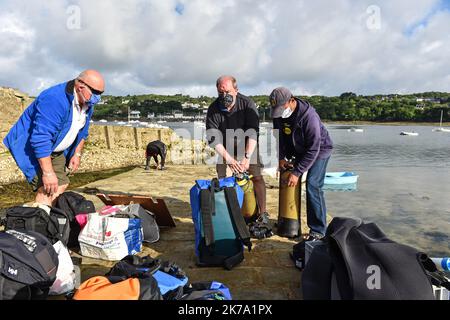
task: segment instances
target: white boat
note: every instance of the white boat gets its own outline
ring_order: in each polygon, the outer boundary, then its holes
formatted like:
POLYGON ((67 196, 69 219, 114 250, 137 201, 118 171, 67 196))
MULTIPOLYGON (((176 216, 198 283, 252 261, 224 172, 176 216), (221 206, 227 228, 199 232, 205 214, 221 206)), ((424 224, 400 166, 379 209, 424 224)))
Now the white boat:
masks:
POLYGON ((157 121, 157 123, 164 123, 168 122, 164 120, 161 120, 157 121))
POLYGON ((200 121, 194 121, 194 125, 200 127, 206 127, 205 123, 200 121))
POLYGON ((100 119, 102 120, 99 120, 99 122, 105 123, 108 121, 104 119, 100 119))
POLYGON ((432 130, 435 132, 445 132, 450 133, 450 129, 446 128, 443 128, 442 125, 443 114, 443 110, 441 110, 440 124, 439 128, 436 128, 432 130))
POLYGON ((328 185, 333 184, 352 184, 356 183, 359 176, 353 172, 326 172, 325 178, 324 180, 324 184, 328 185))
POLYGON ((346 131, 350 132, 364 132, 364 129, 358 128, 351 128, 346 131))
POLYGON ((401 135, 410 136, 416 136, 420 135, 416 132, 403 131, 399 134, 401 135))
POLYGON ((116 123, 119 125, 124 125, 127 123, 123 121, 120 121, 116 123))

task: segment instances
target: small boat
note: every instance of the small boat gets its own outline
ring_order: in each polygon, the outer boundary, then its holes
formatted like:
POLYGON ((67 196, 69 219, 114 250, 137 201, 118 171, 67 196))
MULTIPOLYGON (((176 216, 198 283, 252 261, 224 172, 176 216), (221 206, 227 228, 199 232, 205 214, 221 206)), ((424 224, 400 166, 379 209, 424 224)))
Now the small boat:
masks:
POLYGON ((105 123, 108 121, 104 119, 100 119, 102 120, 99 120, 99 122, 105 123))
POLYGON ((420 135, 416 132, 403 131, 399 134, 401 135, 410 136, 416 136, 420 135))
POLYGON ((352 184, 356 183, 359 176, 357 175, 353 172, 327 172, 325 176, 324 184, 326 185, 337 184, 352 184))
POLYGON ((364 129, 358 128, 351 128, 346 131, 350 132, 364 132, 364 129))

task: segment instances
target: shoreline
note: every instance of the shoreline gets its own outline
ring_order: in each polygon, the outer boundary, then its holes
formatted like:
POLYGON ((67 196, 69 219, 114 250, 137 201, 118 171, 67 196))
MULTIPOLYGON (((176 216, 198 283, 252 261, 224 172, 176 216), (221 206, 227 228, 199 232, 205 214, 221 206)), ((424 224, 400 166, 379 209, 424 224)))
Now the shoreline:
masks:
MULTIPOLYGON (((396 126, 426 126, 439 127, 439 123, 433 122, 383 122, 375 121, 377 122, 367 121, 331 121, 323 120, 323 123, 331 125, 350 125, 348 126, 355 125, 375 125, 396 126)), ((443 122, 441 127, 445 127, 450 126, 450 122, 443 122)))

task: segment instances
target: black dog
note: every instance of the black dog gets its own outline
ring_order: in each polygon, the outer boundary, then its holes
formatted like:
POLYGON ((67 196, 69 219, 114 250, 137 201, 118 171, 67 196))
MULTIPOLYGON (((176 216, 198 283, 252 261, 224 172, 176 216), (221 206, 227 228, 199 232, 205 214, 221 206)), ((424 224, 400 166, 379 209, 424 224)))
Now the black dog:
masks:
POLYGON ((146 165, 145 170, 149 170, 150 169, 149 164, 152 156, 155 161, 158 169, 158 154, 161 158, 161 163, 160 170, 165 170, 165 160, 167 152, 167 148, 165 144, 161 141, 159 140, 158 140, 150 142, 147 146, 146 151, 146 165))

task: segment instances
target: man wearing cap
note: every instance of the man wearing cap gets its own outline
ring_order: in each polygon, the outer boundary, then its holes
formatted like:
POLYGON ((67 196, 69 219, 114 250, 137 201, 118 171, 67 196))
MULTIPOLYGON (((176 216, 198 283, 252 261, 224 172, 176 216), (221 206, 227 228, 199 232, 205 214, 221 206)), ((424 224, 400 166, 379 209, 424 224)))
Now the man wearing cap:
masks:
POLYGON ((77 78, 57 85, 43 91, 38 96, 23 113, 17 122, 10 130, 3 142, 10 151, 17 164, 36 193, 35 202, 51 206, 59 194, 63 193, 70 182, 68 175, 77 171, 81 160, 84 143, 88 136, 89 124, 94 110, 93 106, 99 102, 105 86, 103 77, 96 70, 85 70, 77 78))
POLYGON ((279 169, 283 170, 293 166, 288 182, 288 186, 296 186, 302 174, 308 171, 306 182, 307 212, 307 222, 310 229, 309 241, 319 239, 325 235, 326 229, 326 208, 323 190, 322 190, 328 162, 332 152, 333 144, 328 132, 316 111, 308 102, 294 97, 290 90, 282 86, 273 90, 270 95, 271 111, 274 128, 279 130, 279 169), (293 164, 288 160, 295 158, 293 164))
POLYGON ((257 224, 256 228, 252 225, 250 230, 257 230, 252 236, 259 238, 271 236, 271 230, 268 226, 269 219, 269 215, 266 210, 266 193, 265 182, 263 178, 261 170, 262 166, 260 159, 258 150, 259 116, 255 103, 249 98, 238 92, 237 82, 235 78, 231 76, 220 76, 216 82, 216 86, 218 93, 218 97, 208 108, 206 119, 206 132, 209 145, 215 149, 219 156, 219 161, 216 167, 218 177, 222 178, 236 174, 247 172, 252 176, 259 212, 255 215, 257 224))

